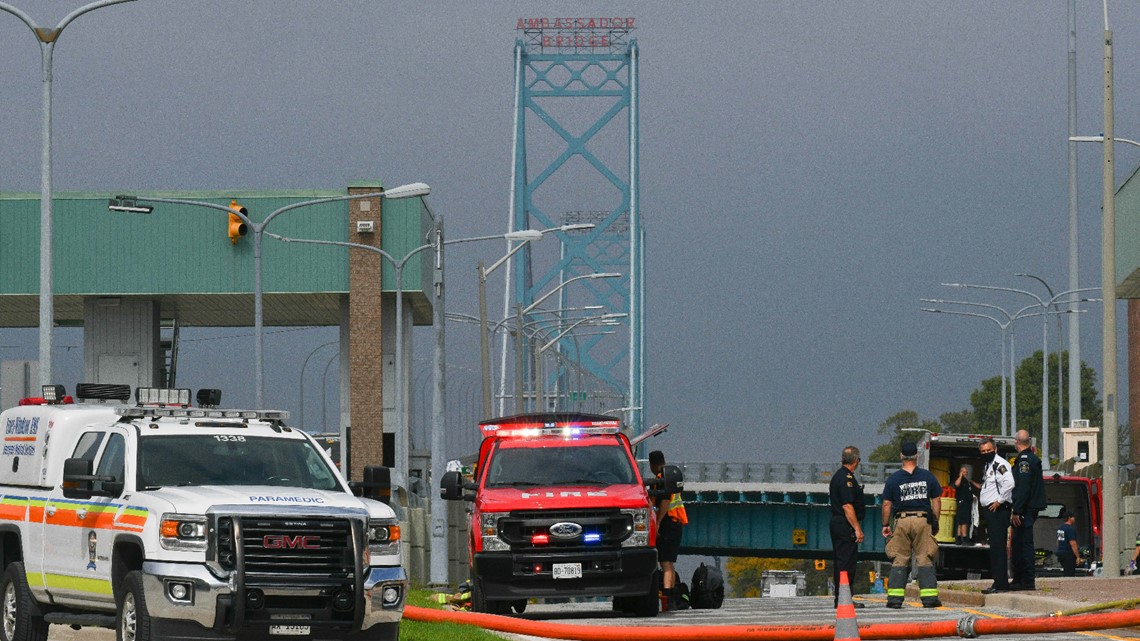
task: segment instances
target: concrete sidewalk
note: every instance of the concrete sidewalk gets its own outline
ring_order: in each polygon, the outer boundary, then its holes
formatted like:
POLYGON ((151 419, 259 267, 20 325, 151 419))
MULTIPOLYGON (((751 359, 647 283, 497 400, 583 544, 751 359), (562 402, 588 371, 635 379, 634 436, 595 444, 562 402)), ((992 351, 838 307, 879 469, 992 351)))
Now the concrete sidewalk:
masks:
MULTIPOLYGON (((1050 577, 1036 579, 1036 590, 998 593, 984 596, 980 591, 990 586, 991 581, 943 581, 939 583, 940 599, 947 605, 989 608, 1021 612, 1027 615, 1044 615, 1060 612, 1066 612, 1091 605, 1140 598, 1140 575, 1115 578, 1089 577, 1050 577)), ((917 585, 909 584, 907 590, 907 599, 918 599, 917 585)))

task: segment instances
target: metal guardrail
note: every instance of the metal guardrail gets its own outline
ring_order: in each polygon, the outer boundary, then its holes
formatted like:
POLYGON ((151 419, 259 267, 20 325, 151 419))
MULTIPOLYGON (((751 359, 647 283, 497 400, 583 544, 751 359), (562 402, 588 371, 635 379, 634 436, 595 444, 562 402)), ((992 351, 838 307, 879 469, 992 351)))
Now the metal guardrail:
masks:
MULTIPOLYGON (((685 482, 737 483, 828 483, 839 465, 828 463, 741 463, 719 462, 681 462, 676 464, 683 469, 685 482)), ((899 463, 875 463, 861 462, 856 472, 863 484, 883 483, 889 475, 900 468, 899 463)))

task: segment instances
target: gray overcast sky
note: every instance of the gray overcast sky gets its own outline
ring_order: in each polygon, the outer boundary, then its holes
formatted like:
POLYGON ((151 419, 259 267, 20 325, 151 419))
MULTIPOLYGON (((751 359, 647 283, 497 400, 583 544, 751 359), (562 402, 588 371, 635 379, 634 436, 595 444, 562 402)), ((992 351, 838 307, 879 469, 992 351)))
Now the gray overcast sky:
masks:
MULTIPOLYGON (((518 17, 624 15, 635 17, 641 56, 641 198, 648 229, 648 422, 671 422, 671 431, 653 442, 677 459, 742 461, 833 460, 847 441, 870 449, 879 422, 903 408, 930 418, 969 407, 969 391, 998 371, 998 330, 986 320, 923 314, 917 299, 962 297, 938 283, 956 281, 1041 290, 1013 273, 1035 272, 1059 291, 1067 288, 1066 1, 594 2, 139 1, 83 15, 62 34, 55 53, 55 186, 57 190, 342 188, 351 179, 380 178, 389 186, 422 180, 433 187, 430 203, 447 218, 449 237, 505 232, 510 170, 514 26, 518 17)), ((40 59, 32 34, 11 15, 0 15, 0 191, 39 191, 40 59)), ((1108 15, 1115 34, 1117 136, 1140 139, 1140 3, 1110 2, 1108 15)), ((219 365, 218 354, 250 354, 249 331, 199 332, 184 345, 181 375, 186 386, 247 386, 253 367, 244 357, 219 365), (220 368, 230 380, 213 382, 220 368)), ((1103 23, 1100 3, 1079 2, 1077 33, 1079 130, 1086 135, 1101 132, 1103 23)), ((1100 285, 1100 147, 1089 143, 1080 152, 1080 285, 1100 285)), ((269 340, 268 396, 295 411, 300 360, 334 334, 318 329, 274 334, 269 340)), ((474 262, 498 257, 501 247, 465 247, 449 256, 450 310, 474 313, 474 262)), ((9 0, 44 25, 53 26, 80 1, 9 0)), ((35 330, 0 330, 1 358, 35 358, 35 330)), ((1082 358, 1100 372, 1100 307, 1082 317, 1082 358)), ((449 329, 449 360, 456 366, 478 366, 474 332, 449 329)), ((1040 348, 1040 324, 1019 327, 1018 358, 1040 348)), ((1140 163, 1140 150, 1118 145, 1118 180, 1140 163)), ((321 357, 309 369, 306 415, 316 407, 321 357)), ((1016 309, 1028 299, 981 295, 971 298, 1016 309)), ((80 377, 78 348, 59 361, 80 377)), ((59 345, 78 345, 79 333, 71 331, 59 345)))

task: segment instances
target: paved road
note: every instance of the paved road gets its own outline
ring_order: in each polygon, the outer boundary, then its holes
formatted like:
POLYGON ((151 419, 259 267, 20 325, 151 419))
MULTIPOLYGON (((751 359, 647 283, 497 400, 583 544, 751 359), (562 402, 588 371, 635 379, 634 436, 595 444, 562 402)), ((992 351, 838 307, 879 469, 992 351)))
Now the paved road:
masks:
MULTIPOLYGON (((827 624, 835 622, 830 597, 804 597, 800 598, 728 599, 720 610, 690 610, 665 614, 652 619, 640 619, 620 616, 611 611, 610 603, 532 604, 520 618, 586 625, 618 625, 641 626, 827 624)), ((918 621, 955 620, 971 614, 982 617, 1019 617, 1025 614, 992 608, 946 607, 934 609, 924 609, 909 601, 902 610, 885 609, 885 599, 869 595, 858 597, 867 607, 856 612, 859 623, 878 623, 918 621)), ((1088 641, 1092 639, 1140 639, 1140 631, 1104 631, 1094 632, 1032 635, 1033 641, 1088 641)), ((76 632, 66 626, 52 625, 48 641, 114 641, 114 631, 88 628, 76 632)), ((1027 636, 985 636, 984 639, 996 641, 1024 641, 1027 636)), ((534 637, 503 634, 509 639, 532 641, 534 637)))
MULTIPOLYGON (((583 603, 552 605, 531 604, 523 617, 534 620, 590 625, 671 626, 702 625, 751 625, 832 624, 835 619, 830 597, 804 597, 798 598, 727 599, 720 610, 690 610, 664 614, 653 619, 636 619, 618 616, 611 611, 609 603, 583 603)), ((925 609, 909 601, 901 611, 885 608, 885 599, 869 595, 859 598, 867 607, 856 611, 859 623, 891 623, 921 621, 957 620, 969 615, 984 617, 1023 617, 1021 613, 990 608, 948 607, 925 609)), ((1032 635, 1033 641, 1059 641, 1099 639, 1139 639, 1140 633, 1133 631, 1104 631, 1095 632, 1032 635)), ((982 638, 989 640, 1026 640, 1026 635, 988 636, 982 638)), ((504 635, 511 639, 529 641, 536 638, 517 635, 504 635)))

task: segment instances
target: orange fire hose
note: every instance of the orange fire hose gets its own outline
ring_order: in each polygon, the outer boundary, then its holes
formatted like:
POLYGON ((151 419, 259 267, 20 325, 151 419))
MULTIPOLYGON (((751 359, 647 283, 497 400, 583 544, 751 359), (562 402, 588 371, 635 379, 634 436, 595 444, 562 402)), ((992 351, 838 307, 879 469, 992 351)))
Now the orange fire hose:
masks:
MULTIPOLYGON (((697 638, 707 641, 763 641, 785 639, 791 641, 831 641, 834 637, 834 625, 723 625, 671 627, 657 626, 636 627, 579 625, 517 619, 504 616, 474 613, 445 611, 408 605, 405 610, 405 618, 426 622, 448 622, 480 626, 486 629, 538 637, 584 641, 687 641, 697 638)), ((1060 618, 1047 616, 1025 618, 989 619, 970 616, 957 620, 868 624, 859 626, 859 637, 864 640, 913 639, 941 637, 973 638, 984 635, 1071 632, 1122 628, 1140 625, 1140 610, 1060 618)))

